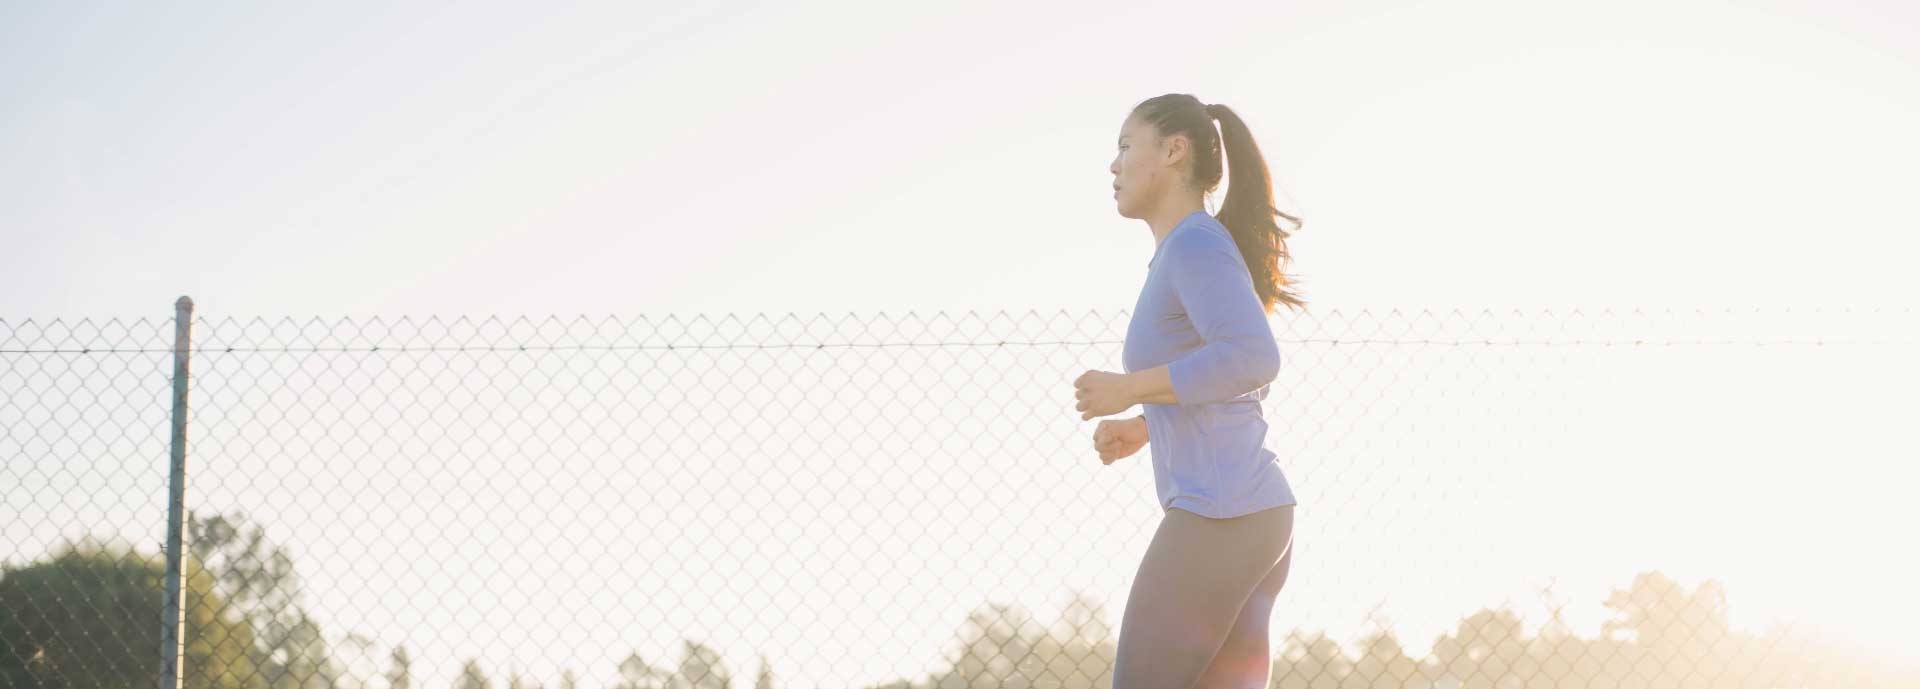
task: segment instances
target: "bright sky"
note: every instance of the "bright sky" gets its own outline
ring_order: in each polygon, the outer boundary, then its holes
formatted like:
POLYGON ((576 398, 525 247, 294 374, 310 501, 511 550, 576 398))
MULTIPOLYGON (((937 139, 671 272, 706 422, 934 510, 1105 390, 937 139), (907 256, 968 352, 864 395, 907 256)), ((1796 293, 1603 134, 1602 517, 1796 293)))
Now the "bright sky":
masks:
MULTIPOLYGON (((0 10, 1 319, 169 317, 174 297, 191 294, 203 316, 593 315, 1126 309, 1153 247, 1146 227, 1113 214, 1106 169, 1121 118, 1140 99, 1174 90, 1237 108, 1266 150, 1283 207, 1307 220, 1290 245, 1313 308, 1910 306, 1920 166, 1920 8, 1906 2, 1632 2, 1593 4, 1489 2, 1261 2, 1185 15, 1148 3, 675 5, 469 6, 457 12, 370 2, 183 12, 140 5, 53 4, 0 10)), ((1587 595, 1635 569, 1568 546, 1553 565, 1592 574, 1587 595)), ((1125 565, 1084 579, 1131 574, 1139 533, 1101 545, 1125 565)), ((1766 571, 1767 562, 1706 558, 1689 575, 1766 571)), ((440 639, 446 650, 467 653, 513 641, 440 639)), ((1691 553, 1686 541, 1669 541, 1648 568, 1691 553)), ((1780 574, 1749 585, 1788 596, 1793 584, 1780 574)), ((1524 580, 1449 588, 1495 596, 1524 580)), ((924 624, 944 636, 956 621, 936 610, 924 624)), ((1701 477, 1742 467, 1730 459, 1701 467, 1701 477)), ((1127 490, 1150 490, 1150 477, 1136 470, 1127 490)), ((1379 485, 1348 473, 1341 486, 1379 485)))
POLYGON ((467 7, 458 12, 376 2, 182 12, 138 5, 10 7, 0 28, 0 208, 0 289, 13 316, 167 315, 174 296, 192 294, 206 313, 344 315, 852 311, 1130 306, 1151 240, 1144 227, 1112 213, 1106 168, 1120 121, 1135 101, 1174 90, 1242 111, 1266 150, 1285 204, 1308 222, 1291 246, 1308 294, 1319 305, 1732 305, 1908 303, 1920 139, 1920 11, 1910 3, 1633 2, 1584 5, 1518 2, 1254 3, 1181 19, 1147 3, 779 6, 694 10, 683 4, 467 7))

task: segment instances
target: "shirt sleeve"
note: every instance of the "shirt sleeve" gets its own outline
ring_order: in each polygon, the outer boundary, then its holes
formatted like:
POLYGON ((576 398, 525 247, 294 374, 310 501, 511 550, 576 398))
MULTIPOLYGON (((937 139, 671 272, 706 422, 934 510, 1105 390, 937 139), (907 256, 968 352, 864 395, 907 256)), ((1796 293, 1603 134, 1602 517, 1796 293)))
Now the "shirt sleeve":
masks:
POLYGON ((1184 232, 1176 245, 1168 246, 1170 282, 1188 318, 1204 344, 1168 364, 1168 374, 1179 405, 1218 403, 1255 390, 1271 382, 1277 375, 1282 357, 1244 262, 1227 239, 1209 232, 1184 232))

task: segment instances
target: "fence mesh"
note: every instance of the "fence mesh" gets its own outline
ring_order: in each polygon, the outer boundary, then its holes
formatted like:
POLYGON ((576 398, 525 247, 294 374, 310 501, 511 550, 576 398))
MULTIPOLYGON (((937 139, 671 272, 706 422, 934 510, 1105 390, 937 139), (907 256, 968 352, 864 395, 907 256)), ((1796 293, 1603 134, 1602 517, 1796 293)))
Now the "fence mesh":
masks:
MULTIPOLYGON (((1126 311, 546 318, 194 319, 189 417, 186 687, 659 687, 1107 688, 1118 621, 1139 557, 1160 518, 1146 453, 1103 467, 1074 408, 1072 380, 1085 369, 1117 370, 1126 311)), ((1915 321, 1911 312, 1838 310, 1337 311, 1275 315, 1284 364, 1265 404, 1274 449, 1300 497, 1293 572, 1273 614, 1271 687, 1920 687, 1900 644, 1920 606, 1899 594, 1920 570, 1910 558, 1912 459, 1915 321)), ((173 320, 0 320, 0 687, 157 687, 173 362, 173 320)))

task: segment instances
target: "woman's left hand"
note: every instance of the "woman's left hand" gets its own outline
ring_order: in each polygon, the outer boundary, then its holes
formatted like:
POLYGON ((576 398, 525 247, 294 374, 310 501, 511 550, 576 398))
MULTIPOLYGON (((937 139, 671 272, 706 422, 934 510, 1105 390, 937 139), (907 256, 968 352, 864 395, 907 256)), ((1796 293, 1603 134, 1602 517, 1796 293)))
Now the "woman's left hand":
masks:
POLYGON ((1086 371, 1074 381, 1078 403, 1076 409, 1082 412, 1082 420, 1121 413, 1136 402, 1131 398, 1129 380, 1125 374, 1102 371, 1086 371))

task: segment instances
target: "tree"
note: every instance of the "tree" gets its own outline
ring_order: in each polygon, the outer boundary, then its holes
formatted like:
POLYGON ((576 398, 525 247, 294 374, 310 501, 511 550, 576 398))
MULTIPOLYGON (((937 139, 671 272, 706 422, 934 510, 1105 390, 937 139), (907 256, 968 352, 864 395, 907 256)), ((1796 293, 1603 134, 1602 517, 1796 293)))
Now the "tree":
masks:
POLYGON ((1111 674, 1116 656, 1116 641, 1103 604, 1083 592, 1076 592, 1063 608, 1050 633, 1050 637, 1036 646, 1035 650, 1045 670, 1039 684, 1050 689, 1091 689, 1112 684, 1111 674))
POLYGON ((755 689, 773 689, 773 676, 768 661, 763 654, 759 659, 760 663, 760 668, 757 674, 755 685, 755 689))
POLYGON ((674 677, 669 678, 668 689, 730 689, 731 677, 724 665, 719 653, 706 645, 691 641, 685 641, 678 671, 674 677))
POLYGON ((960 654, 949 671, 929 679, 935 689, 958 689, 972 687, 1000 687, 1006 689, 1026 689, 1037 685, 1048 671, 1046 658, 1057 645, 1049 643, 1026 609, 1016 605, 989 603, 970 612, 959 634, 960 654))
POLYGON ((1521 618, 1510 609, 1482 609, 1460 621, 1455 631, 1436 641, 1433 652, 1443 674, 1453 676, 1465 689, 1490 689, 1507 686, 1508 678, 1517 676, 1515 670, 1527 653, 1527 643, 1521 618))
POLYGON ((463 666, 461 672, 454 685, 455 689, 491 689, 491 683, 481 670, 476 659, 469 659, 463 666))
MULTIPOLYGON (((49 689, 153 686, 159 673, 165 563, 160 557, 139 555, 129 549, 84 542, 73 543, 44 561, 0 572, 0 686, 49 689)), ((227 604, 215 590, 214 579, 193 556, 182 557, 185 612, 184 686, 190 689, 264 689, 265 685, 248 652, 255 642, 246 624, 222 616, 227 604)))
POLYGON ((1273 686, 1283 689, 1333 689, 1340 686, 1341 680, 1352 673, 1353 663, 1341 650, 1338 644, 1322 633, 1307 634, 1296 630, 1289 633, 1282 650, 1274 661, 1270 681, 1273 686))
POLYGON ((646 662, 636 651, 619 663, 618 671, 622 680, 612 689, 662 689, 666 686, 669 673, 646 662))
POLYGON ((1383 625, 1360 642, 1361 656, 1353 662, 1353 670, 1342 686, 1361 687, 1368 689, 1396 689, 1407 686, 1421 672, 1418 663, 1406 655, 1403 646, 1389 628, 1383 625))
POLYGON ((390 652, 389 668, 385 675, 389 689, 411 689, 411 659, 404 645, 398 645, 390 652))
POLYGON ((1671 579, 1654 571, 1637 575, 1627 589, 1613 591, 1604 605, 1615 612, 1615 617, 1602 625, 1602 638, 1620 643, 1619 662, 1610 665, 1613 674, 1621 678, 1649 676, 1704 683, 1735 670, 1730 666, 1740 639, 1731 639, 1724 588, 1717 581, 1707 580, 1691 591, 1671 579))
POLYGON ((249 523, 242 515, 219 515, 203 520, 191 513, 188 517, 189 549, 215 575, 217 588, 229 603, 220 613, 239 616, 251 627, 255 638, 250 657, 263 674, 269 689, 323 689, 336 686, 341 673, 332 661, 321 630, 301 603, 302 591, 290 554, 282 547, 268 542, 263 528, 249 523))
POLYGON ((1711 647, 1729 634, 1727 603, 1723 587, 1717 581, 1707 580, 1690 592, 1671 579, 1655 571, 1637 575, 1628 589, 1612 591, 1605 605, 1616 612, 1616 618, 1605 623, 1602 633, 1618 639, 1623 633, 1649 652, 1666 659, 1679 658, 1699 659, 1707 656, 1711 647))

